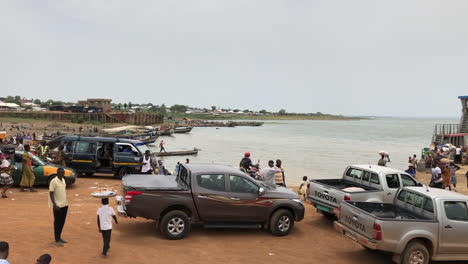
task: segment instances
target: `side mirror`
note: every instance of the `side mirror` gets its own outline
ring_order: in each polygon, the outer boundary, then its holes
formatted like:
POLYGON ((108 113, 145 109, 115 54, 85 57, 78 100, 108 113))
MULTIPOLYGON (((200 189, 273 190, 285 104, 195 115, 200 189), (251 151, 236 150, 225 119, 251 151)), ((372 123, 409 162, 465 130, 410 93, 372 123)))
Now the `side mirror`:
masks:
POLYGON ((266 192, 266 190, 262 187, 260 187, 258 192, 259 196, 263 196, 266 192))

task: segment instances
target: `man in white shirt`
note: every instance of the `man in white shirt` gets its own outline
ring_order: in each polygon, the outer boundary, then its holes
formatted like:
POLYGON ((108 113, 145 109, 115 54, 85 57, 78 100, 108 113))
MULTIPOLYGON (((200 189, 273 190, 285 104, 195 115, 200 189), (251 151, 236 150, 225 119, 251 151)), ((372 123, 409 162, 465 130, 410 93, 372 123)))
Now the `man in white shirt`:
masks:
POLYGON ((281 169, 274 167, 274 161, 272 160, 271 159, 268 163, 268 167, 265 168, 261 170, 260 175, 262 179, 263 182, 267 185, 273 187, 275 187, 275 174, 281 172, 281 169))
POLYGON ((114 209, 108 205, 109 201, 108 197, 101 200, 102 206, 98 209, 97 214, 97 221, 99 232, 103 233, 102 234, 103 240, 103 248, 102 255, 107 257, 107 253, 110 247, 111 234, 112 230, 112 219, 114 219, 115 223, 118 224, 117 218, 114 209))
POLYGON ((461 160, 462 156, 462 148, 459 146, 457 146, 456 149, 455 162, 456 164, 460 164, 462 159, 461 160))
POLYGON ((0 244, 0 264, 9 264, 9 262, 7 260, 9 253, 9 244, 7 242, 3 241, 1 241, 0 244))

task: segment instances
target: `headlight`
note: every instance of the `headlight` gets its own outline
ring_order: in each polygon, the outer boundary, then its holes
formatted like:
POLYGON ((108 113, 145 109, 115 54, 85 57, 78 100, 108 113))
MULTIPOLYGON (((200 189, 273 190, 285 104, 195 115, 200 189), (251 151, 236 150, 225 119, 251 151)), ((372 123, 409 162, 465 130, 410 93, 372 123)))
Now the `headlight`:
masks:
POLYGON ((70 176, 73 177, 77 176, 76 175, 76 173, 75 172, 71 172, 70 176))
POLYGON ((292 200, 301 204, 303 204, 303 201, 300 199, 292 199, 292 200))

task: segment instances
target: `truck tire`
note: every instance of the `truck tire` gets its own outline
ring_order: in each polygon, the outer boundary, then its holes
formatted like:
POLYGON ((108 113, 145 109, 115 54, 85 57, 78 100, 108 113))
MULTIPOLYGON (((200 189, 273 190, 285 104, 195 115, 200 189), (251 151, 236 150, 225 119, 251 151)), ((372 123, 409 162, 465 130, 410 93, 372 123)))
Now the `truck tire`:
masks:
POLYGON ((401 264, 428 264, 430 259, 429 251, 428 250, 426 246, 422 243, 418 241, 413 241, 415 242, 410 242, 406 247, 401 257, 401 264))
POLYGON ((167 213, 163 216, 161 220, 159 225, 160 231, 165 237, 171 240, 177 240, 182 239, 187 236, 190 230, 190 220, 188 216, 185 212, 179 210, 175 210, 167 213))
POLYGON ((294 218, 292 214, 289 210, 284 209, 280 209, 273 214, 270 220, 270 229, 272 234, 276 236, 284 236, 289 234, 292 229, 294 225, 294 218))
POLYGON ((128 168, 124 167, 123 167, 121 168, 120 168, 118 172, 115 176, 117 179, 121 179, 126 175, 130 172, 129 171, 128 168))

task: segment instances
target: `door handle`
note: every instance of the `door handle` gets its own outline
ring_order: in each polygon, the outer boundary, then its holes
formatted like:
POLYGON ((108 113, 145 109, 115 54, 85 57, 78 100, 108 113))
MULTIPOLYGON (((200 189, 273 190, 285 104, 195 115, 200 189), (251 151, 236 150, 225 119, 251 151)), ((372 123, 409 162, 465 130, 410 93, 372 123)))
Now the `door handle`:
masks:
POLYGON ((446 225, 445 228, 447 229, 451 229, 454 228, 450 225, 446 225))
POLYGON ((240 198, 236 197, 232 197, 229 199, 236 201, 240 201, 240 198))
POLYGON ((388 193, 386 194, 388 195, 392 195, 392 193, 390 192, 388 193))

